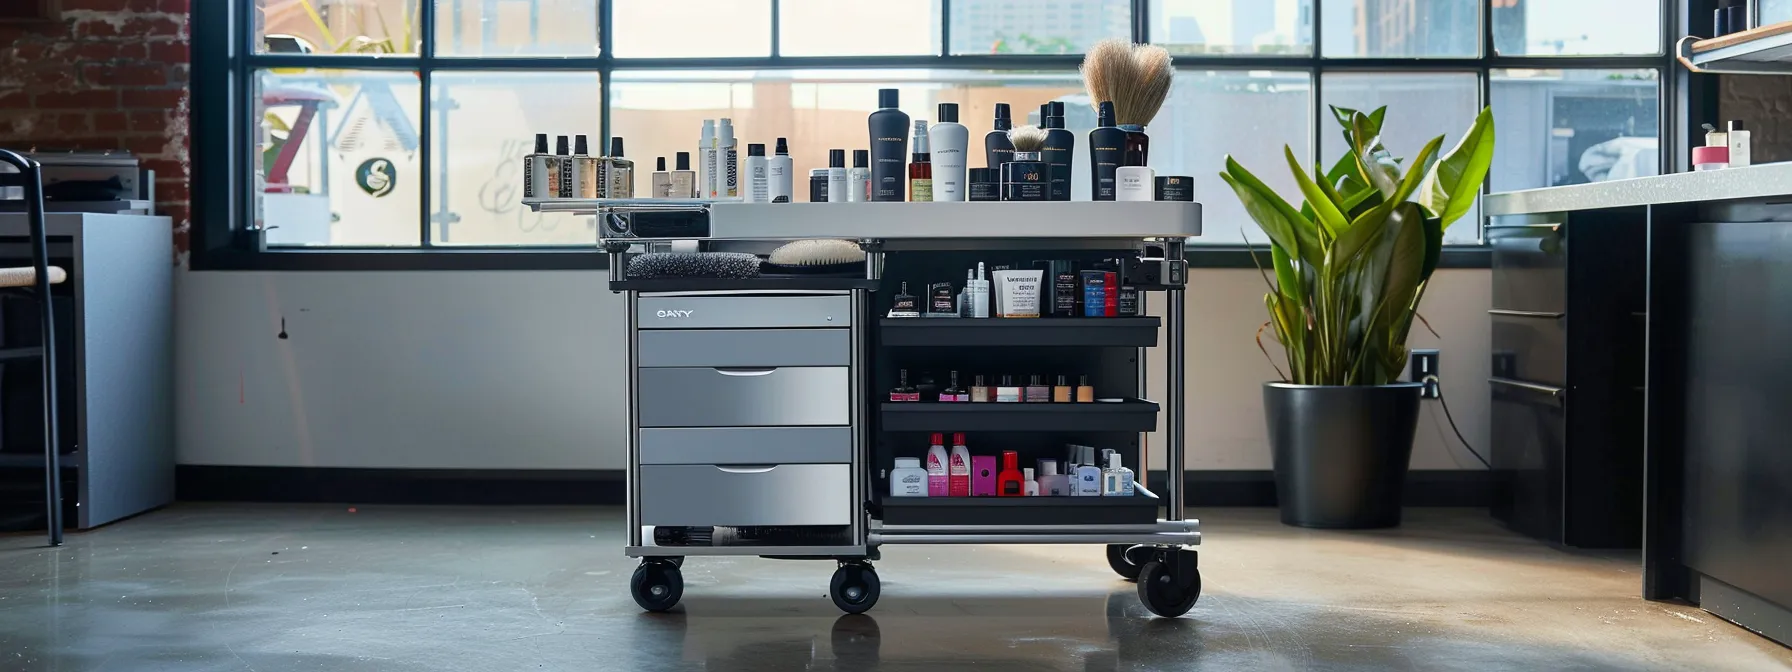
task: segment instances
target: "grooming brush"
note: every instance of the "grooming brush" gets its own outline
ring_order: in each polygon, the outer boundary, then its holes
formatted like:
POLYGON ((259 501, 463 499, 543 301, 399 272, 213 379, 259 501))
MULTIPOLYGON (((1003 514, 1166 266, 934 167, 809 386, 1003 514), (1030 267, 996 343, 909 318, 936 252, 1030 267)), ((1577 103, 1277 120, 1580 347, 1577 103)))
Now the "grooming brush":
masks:
POLYGON ((1042 151, 1048 137, 1046 130, 1034 125, 1029 125, 1012 129, 1009 133, 1009 138, 1015 149, 1012 161, 1003 163, 1000 169, 1002 194, 1002 201, 1041 201, 1050 200, 1050 165, 1043 160, 1042 151))
POLYGON ((837 239, 806 239, 793 241, 774 249, 762 265, 764 272, 771 274, 812 275, 848 275, 863 274, 865 253, 855 242, 837 239))
POLYGON ((1035 125, 1027 125, 1009 130, 1010 141, 1014 146, 1016 152, 1028 152, 1037 153, 1042 152, 1047 137, 1047 131, 1035 125))
POLYGON ((751 253, 649 253, 636 256, 629 260, 627 274, 630 279, 713 278, 728 279, 744 279, 758 277, 760 273, 759 258, 751 253))
POLYGON ((1114 108, 1116 125, 1126 132, 1123 165, 1145 166, 1148 158, 1149 139, 1144 130, 1161 108, 1173 83, 1174 71, 1172 58, 1164 48, 1151 45, 1134 45, 1122 40, 1104 40, 1090 49, 1081 68, 1088 94, 1096 106, 1109 101, 1114 108))

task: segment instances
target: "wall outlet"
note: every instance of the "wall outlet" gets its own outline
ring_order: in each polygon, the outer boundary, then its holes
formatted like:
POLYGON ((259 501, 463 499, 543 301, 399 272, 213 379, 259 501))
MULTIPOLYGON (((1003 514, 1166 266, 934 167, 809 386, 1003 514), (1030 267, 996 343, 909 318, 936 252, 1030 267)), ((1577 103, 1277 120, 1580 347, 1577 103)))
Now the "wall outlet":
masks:
MULTIPOLYGON (((1415 382, 1422 382, 1429 377, 1442 378, 1439 367, 1440 353, 1438 349, 1414 349, 1409 352, 1409 380, 1415 382)), ((1421 393, 1421 398, 1428 399, 1436 399, 1441 398, 1441 391, 1438 382, 1432 382, 1427 384, 1421 393)))

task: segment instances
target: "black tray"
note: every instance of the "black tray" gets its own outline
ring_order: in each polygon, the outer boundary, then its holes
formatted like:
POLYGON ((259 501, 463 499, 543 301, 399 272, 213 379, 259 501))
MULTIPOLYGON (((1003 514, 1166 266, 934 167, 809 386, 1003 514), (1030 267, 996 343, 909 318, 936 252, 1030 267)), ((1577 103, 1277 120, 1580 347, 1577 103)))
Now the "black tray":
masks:
POLYGON ((632 279, 609 282, 609 289, 613 291, 634 290, 644 292, 775 290, 819 291, 832 290, 868 289, 875 292, 881 281, 856 278, 797 276, 764 276, 748 279, 688 278, 632 279))
POLYGON ((892 347, 960 346, 1058 346, 1081 347, 1156 347, 1160 322, 1159 317, 1083 317, 1022 319, 990 318, 885 318, 880 320, 880 344, 892 347))
POLYGON ((991 525, 1011 526, 1151 524, 1159 519, 1160 498, 1140 490, 1132 497, 982 497, 958 498, 882 497, 882 523, 889 525, 991 525))
POLYGON ((1129 399, 1121 402, 1065 403, 968 403, 883 402, 881 406, 881 428, 886 431, 966 432, 991 431, 1025 431, 1029 432, 1084 431, 1146 432, 1156 430, 1159 404, 1147 400, 1129 399))

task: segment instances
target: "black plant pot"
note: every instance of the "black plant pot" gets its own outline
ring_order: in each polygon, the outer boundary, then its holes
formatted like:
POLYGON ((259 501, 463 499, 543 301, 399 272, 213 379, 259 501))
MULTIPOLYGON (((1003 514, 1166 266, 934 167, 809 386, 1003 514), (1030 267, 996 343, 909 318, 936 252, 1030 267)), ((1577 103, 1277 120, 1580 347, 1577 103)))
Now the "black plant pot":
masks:
POLYGON ((1273 452, 1278 504, 1283 524, 1314 528, 1364 529, 1397 526, 1400 522, 1404 484, 1414 438, 1422 384, 1402 383, 1383 386, 1310 386, 1267 382, 1262 391, 1273 452))

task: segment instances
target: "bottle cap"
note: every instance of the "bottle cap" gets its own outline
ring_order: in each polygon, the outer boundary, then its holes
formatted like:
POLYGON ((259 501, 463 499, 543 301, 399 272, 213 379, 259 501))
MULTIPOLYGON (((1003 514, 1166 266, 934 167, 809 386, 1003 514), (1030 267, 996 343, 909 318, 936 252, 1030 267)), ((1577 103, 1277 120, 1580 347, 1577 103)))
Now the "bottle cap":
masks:
POLYGON ((1012 126, 1010 107, 1009 103, 996 103, 994 113, 994 123, 993 130, 998 131, 1004 131, 1011 130, 1012 126))
POLYGON ((879 108, 895 108, 899 107, 898 100, 898 89, 878 89, 879 108))
POLYGON ((1048 459, 1041 459, 1039 462, 1039 468, 1041 476, 1050 476, 1057 475, 1058 473, 1056 460, 1048 459))
POLYGON ((548 153, 548 136, 544 133, 539 133, 535 135, 534 154, 544 154, 548 153))
POLYGON ((747 155, 750 157, 765 157, 765 145, 761 143, 749 143, 747 155))
POLYGON ((656 158, 656 172, 667 172, 667 163, 665 157, 661 156, 656 158))
POLYGON ((1049 117, 1062 118, 1065 116, 1065 104, 1061 101, 1051 101, 1049 104, 1049 117))
POLYGON ((938 123, 954 123, 958 122, 958 104, 954 103, 940 103, 938 106, 938 123))
POLYGON ((563 135, 556 137, 556 155, 570 155, 569 142, 569 138, 563 135))
POLYGON ((1063 375, 1059 375, 1057 378, 1057 386, 1063 387, 1068 385, 1067 382, 1067 377, 1063 375))
POLYGON ((1101 101, 1098 107, 1098 116, 1097 127, 1110 127, 1115 125, 1115 110, 1112 101, 1101 101))
POLYGON ((775 154, 779 156, 784 156, 788 155, 787 139, 783 137, 776 138, 775 149, 775 154))
POLYGON ((1018 464, 1018 455, 1016 451, 1002 451, 1002 468, 1005 470, 1013 470, 1017 468, 1018 464))
POLYGON ((690 153, 686 152, 677 152, 675 156, 675 169, 681 171, 686 171, 690 170, 690 153))
POLYGON ((841 149, 829 149, 829 166, 835 168, 845 168, 845 150, 841 149))
POLYGON ((1022 469, 1024 479, 1030 481, 1035 480, 1035 469, 1030 467, 1022 469))
POLYGON ((716 135, 717 139, 733 139, 734 135, 731 120, 730 118, 720 118, 718 124, 716 135))
POLYGON ((895 468, 901 469, 908 468, 920 468, 920 459, 909 457, 899 457, 894 459, 895 468))
POLYGON ((610 156, 619 158, 624 156, 624 141, 622 137, 619 136, 610 138, 610 156))
POLYGON ((1108 454, 1108 462, 1109 468, 1117 470, 1123 468, 1120 455, 1112 453, 1108 454))
POLYGON ((715 121, 711 119, 704 119, 702 127, 702 145, 707 146, 715 137, 715 121))
POLYGON ((868 150, 859 150, 855 149, 853 152, 853 168, 868 168, 869 156, 868 150))
POLYGON ((965 444, 965 434, 961 432, 953 433, 953 444, 957 446, 965 444))
POLYGON ((1090 446, 1082 446, 1081 463, 1085 465, 1095 465, 1095 455, 1094 448, 1090 446))
POLYGON ((1727 124, 1727 131, 1741 131, 1746 130, 1744 121, 1740 120, 1730 120, 1727 124))
POLYGON ((589 155, 587 135, 580 134, 574 136, 574 148, 573 153, 576 155, 589 155))
POLYGON ((932 433, 930 436, 930 445, 943 445, 943 433, 932 433))

